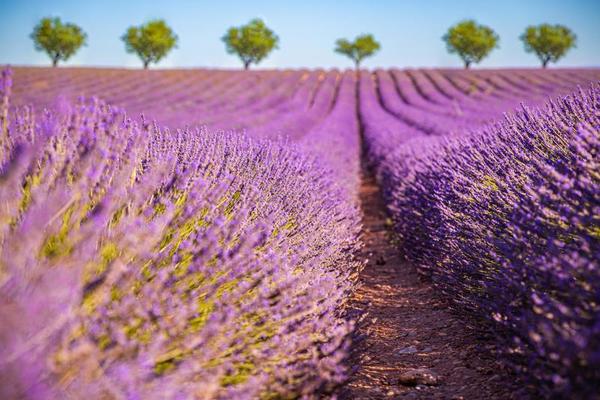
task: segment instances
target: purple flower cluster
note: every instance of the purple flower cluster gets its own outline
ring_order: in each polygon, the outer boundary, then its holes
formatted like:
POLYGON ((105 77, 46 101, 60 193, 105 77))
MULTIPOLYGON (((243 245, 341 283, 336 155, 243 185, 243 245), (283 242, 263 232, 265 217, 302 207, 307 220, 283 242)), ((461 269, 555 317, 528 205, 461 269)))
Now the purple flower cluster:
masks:
MULTIPOLYGON (((320 161, 300 153, 297 148, 233 133, 160 129, 155 123, 130 121, 123 111, 96 100, 64 105, 63 110, 39 115, 26 108, 9 115, 10 77, 5 73, 1 81, 0 234, 0 390, 2 397, 57 398, 238 398, 315 396, 344 379, 344 363, 351 324, 342 317, 344 299, 352 287, 360 264, 352 258, 358 246, 359 214, 347 198, 347 189, 320 161)), ((319 135, 325 140, 333 140, 332 134, 356 138, 356 131, 340 132, 332 129, 319 135)))
MULTIPOLYGON (((399 237, 403 254, 453 300, 459 310, 466 310, 486 321, 504 342, 509 359, 520 370, 535 378, 547 395, 589 398, 600 391, 600 91, 597 86, 557 100, 540 109, 525 108, 492 125, 449 137, 434 136, 413 118, 409 124, 407 114, 389 124, 378 125, 376 98, 371 78, 364 75, 361 84, 361 108, 370 160, 378 172, 399 237), (385 147, 386 142, 394 144, 392 151, 385 147)), ((472 76, 462 73, 461 82, 469 79, 479 86, 507 87, 502 91, 510 101, 506 74, 472 76)), ((429 114, 434 127, 450 124, 450 116, 429 114)), ((525 90, 512 85, 515 96, 525 96, 525 90)))

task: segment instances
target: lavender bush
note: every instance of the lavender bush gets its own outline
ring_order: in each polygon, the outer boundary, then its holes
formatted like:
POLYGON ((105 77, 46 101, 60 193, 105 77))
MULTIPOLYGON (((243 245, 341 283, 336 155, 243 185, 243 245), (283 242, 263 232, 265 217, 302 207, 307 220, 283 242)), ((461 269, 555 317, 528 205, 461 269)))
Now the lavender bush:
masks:
POLYGON ((372 162, 376 164, 386 192, 404 254, 463 310, 467 310, 487 320, 507 344, 506 350, 517 367, 543 384, 542 391, 547 395, 589 398, 600 391, 600 181, 600 89, 594 87, 548 104, 543 110, 526 109, 475 133, 449 138, 423 136, 405 140, 391 154, 379 155, 383 139, 375 129, 365 130, 372 162))
POLYGON ((358 265, 351 257, 357 247, 358 215, 330 173, 295 149, 233 133, 214 133, 198 130, 166 131, 149 122, 135 123, 120 110, 97 100, 80 102, 75 106, 39 116, 27 108, 9 115, 10 78, 6 72, 2 80, 0 187, 0 315, 0 389, 2 397, 57 398, 237 398, 315 396, 344 379, 343 359, 351 324, 340 317, 345 296, 352 286, 358 265))

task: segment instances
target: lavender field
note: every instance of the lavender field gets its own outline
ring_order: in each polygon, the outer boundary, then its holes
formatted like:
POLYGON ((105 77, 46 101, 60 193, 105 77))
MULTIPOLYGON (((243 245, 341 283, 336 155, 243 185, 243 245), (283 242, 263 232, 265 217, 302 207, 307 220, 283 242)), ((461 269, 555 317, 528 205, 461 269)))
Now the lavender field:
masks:
MULTIPOLYGON (((369 329, 364 328, 367 305, 356 307, 356 290, 368 284, 361 276, 377 262, 363 225, 372 204, 363 196, 365 181, 373 176, 383 199, 386 229, 393 232, 392 251, 413 267, 453 313, 494 344, 494 357, 522 381, 523 391, 513 393, 514 398, 597 398, 600 388, 600 96, 599 69, 424 69, 231 71, 204 69, 149 70, 15 67, 4 70, 0 84, 0 316, 0 393, 2 398, 181 399, 220 399, 363 398, 358 387, 370 360, 353 355, 369 329)), ((424 387, 421 398, 450 398, 424 387)), ((395 399, 403 390, 385 386, 395 399)), ((430 370, 444 361, 425 361, 430 370)), ((390 331, 402 332, 402 321, 390 331)))

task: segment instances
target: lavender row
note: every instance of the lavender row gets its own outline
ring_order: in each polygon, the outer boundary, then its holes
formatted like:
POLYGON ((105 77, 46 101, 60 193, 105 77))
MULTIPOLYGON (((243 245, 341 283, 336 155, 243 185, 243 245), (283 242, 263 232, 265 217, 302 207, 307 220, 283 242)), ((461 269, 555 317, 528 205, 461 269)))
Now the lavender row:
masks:
POLYGON ((300 140, 300 145, 303 151, 314 155, 330 168, 335 175, 337 183, 346 193, 349 204, 358 205, 358 191, 360 183, 361 171, 360 157, 361 147, 358 121, 357 116, 356 77, 353 71, 347 71, 338 77, 339 83, 337 94, 330 104, 320 104, 321 107, 330 108, 328 115, 318 124, 308 131, 300 140))
POLYGON ((0 186, 0 287, 2 323, 0 330, 0 385, 3 397, 61 398, 67 396, 97 398, 236 398, 316 396, 344 379, 347 335, 352 325, 341 317, 344 299, 354 282, 358 264, 352 257, 357 247, 358 215, 331 174, 316 160, 277 143, 254 140, 242 135, 192 130, 169 131, 147 122, 137 124, 120 111, 97 100, 66 107, 62 112, 38 115, 27 109, 8 114, 10 79, 2 79, 0 186))
POLYGON ((600 89, 595 88, 556 100, 540 110, 527 108, 477 132, 446 138, 386 131, 386 126, 371 118, 367 104, 360 109, 366 122, 365 135, 371 162, 377 169, 400 240, 402 253, 462 310, 483 319, 502 342, 508 359, 518 369, 536 381, 544 395, 574 398, 590 398, 600 391, 600 302, 600 218, 600 89), (386 152, 385 144, 393 133, 396 139, 386 152))

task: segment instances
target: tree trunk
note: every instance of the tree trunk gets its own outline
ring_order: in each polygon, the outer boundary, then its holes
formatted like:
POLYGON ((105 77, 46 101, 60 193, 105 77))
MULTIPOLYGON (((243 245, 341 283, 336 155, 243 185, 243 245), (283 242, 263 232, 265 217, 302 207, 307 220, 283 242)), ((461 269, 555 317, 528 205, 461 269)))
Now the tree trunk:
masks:
POLYGON ((244 61, 244 70, 248 70, 250 65, 250 61, 244 61))
POLYGON ((547 68, 547 67, 549 60, 549 59, 544 59, 542 62, 542 68, 545 68, 543 69, 547 68))
POLYGON ((358 71, 360 70, 360 62, 361 61, 357 60, 355 62, 355 70, 358 71))
POLYGON ((53 67, 57 67, 58 63, 58 61, 59 61, 57 57, 54 57, 52 60, 52 65, 53 67))
POLYGON ((145 70, 148 69, 149 63, 149 61, 144 61, 143 65, 144 63, 143 67, 145 70))
POLYGON ((464 64, 464 69, 469 69, 471 62, 472 61, 465 61, 464 64))

